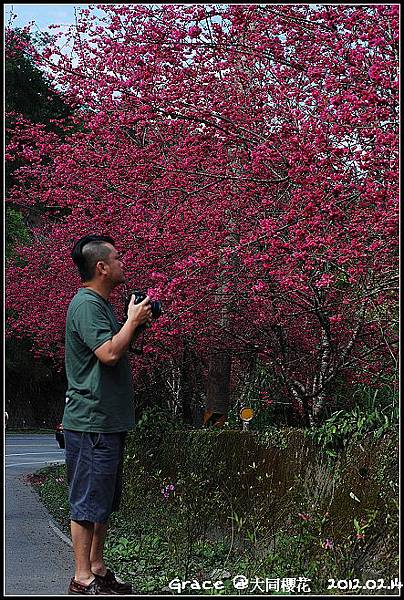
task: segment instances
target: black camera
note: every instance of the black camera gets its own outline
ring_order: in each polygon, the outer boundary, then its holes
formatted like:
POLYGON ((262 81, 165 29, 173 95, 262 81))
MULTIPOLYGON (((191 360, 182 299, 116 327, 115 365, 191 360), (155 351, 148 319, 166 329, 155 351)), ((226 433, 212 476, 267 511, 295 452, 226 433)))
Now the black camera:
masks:
MULTIPOLYGON (((146 298, 147 294, 138 290, 134 290, 126 299, 125 306, 125 314, 127 317, 128 308, 132 295, 136 296, 135 297, 135 304, 139 304, 146 298)), ((152 318, 156 319, 160 317, 162 313, 162 303, 159 301, 150 301, 150 303, 152 314, 152 318)))
MULTIPOLYGON (((135 298, 134 303, 137 304, 141 303, 148 295, 138 290, 136 290, 126 295, 125 302, 125 319, 128 315, 128 310, 129 304, 133 295, 135 298)), ((132 342, 129 347, 129 350, 135 354, 142 355, 143 351, 144 334, 146 327, 145 323, 137 328, 137 332, 141 332, 142 338, 140 347, 134 347, 132 342)), ((160 317, 162 313, 162 303, 159 301, 150 301, 150 305, 153 319, 156 319, 160 317)))

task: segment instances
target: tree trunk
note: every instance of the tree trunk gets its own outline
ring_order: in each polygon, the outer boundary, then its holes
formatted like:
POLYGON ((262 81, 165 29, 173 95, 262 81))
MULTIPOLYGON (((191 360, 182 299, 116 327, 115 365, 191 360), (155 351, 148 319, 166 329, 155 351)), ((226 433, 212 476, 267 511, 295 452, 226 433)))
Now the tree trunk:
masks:
POLYGON ((192 346, 192 341, 185 339, 182 360, 180 380, 180 394, 179 398, 183 422, 189 425, 200 427, 202 424, 202 415, 203 409, 198 401, 196 392, 199 382, 202 378, 200 363, 198 358, 192 346))
POLYGON ((223 352, 211 354, 209 360, 207 386, 207 395, 204 419, 205 424, 210 424, 218 426, 222 425, 226 419, 229 411, 230 393, 231 357, 229 353, 223 352))

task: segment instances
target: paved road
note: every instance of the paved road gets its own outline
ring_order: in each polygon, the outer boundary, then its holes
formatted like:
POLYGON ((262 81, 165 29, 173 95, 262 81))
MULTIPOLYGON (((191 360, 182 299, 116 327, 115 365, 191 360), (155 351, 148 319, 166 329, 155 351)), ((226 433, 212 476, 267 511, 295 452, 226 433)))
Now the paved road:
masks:
POLYGON ((64 451, 60 450, 53 435, 44 435, 6 434, 5 476, 5 584, 3 592, 7 596, 51 595, 55 596, 66 595, 69 580, 75 570, 71 546, 58 535, 51 517, 39 500, 35 491, 23 482, 23 475, 34 472, 41 467, 54 462, 64 463, 64 451))
POLYGON ((60 449, 55 439, 54 435, 32 434, 6 434, 6 459, 5 464, 7 472, 11 470, 13 474, 20 473, 28 473, 33 472, 48 464, 56 462, 64 463, 64 450, 60 449))

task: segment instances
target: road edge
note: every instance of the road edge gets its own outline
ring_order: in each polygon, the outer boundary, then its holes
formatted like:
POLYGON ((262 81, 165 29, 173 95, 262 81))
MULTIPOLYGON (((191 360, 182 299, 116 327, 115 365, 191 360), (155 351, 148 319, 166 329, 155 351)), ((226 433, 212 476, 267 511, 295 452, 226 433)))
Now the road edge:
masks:
POLYGON ((49 522, 49 525, 58 536, 61 540, 68 544, 71 547, 73 547, 72 541, 67 537, 51 519, 49 519, 48 524, 49 522))

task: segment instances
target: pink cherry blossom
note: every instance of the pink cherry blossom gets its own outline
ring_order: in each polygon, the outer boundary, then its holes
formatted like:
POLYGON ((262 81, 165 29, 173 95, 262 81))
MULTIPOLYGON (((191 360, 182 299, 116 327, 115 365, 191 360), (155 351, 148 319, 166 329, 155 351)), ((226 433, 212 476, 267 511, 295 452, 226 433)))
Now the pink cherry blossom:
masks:
MULTIPOLYGON (((252 354, 257 354, 298 414, 316 416, 331 397, 335 381, 377 383, 395 376, 397 367, 397 336, 393 318, 397 307, 398 233, 398 7, 387 5, 273 5, 186 5, 98 4, 104 20, 93 19, 93 4, 79 14, 78 27, 67 34, 75 52, 65 53, 58 28, 46 45, 38 50, 21 38, 17 45, 48 73, 53 86, 75 109, 74 117, 58 121, 59 135, 14 113, 6 151, 7 159, 18 165, 8 200, 18 207, 32 224, 32 243, 16 248, 16 258, 6 266, 7 335, 29 337, 38 354, 51 357, 62 370, 66 308, 80 283, 69 253, 75 240, 89 232, 108 232, 122 251, 129 288, 146 288, 163 302, 164 314, 145 335, 145 360, 133 357, 133 373, 138 382, 155 368, 162 372, 182 368, 185 345, 192 350, 204 371, 209 348, 221 348, 233 356, 232 384, 237 385, 252 354)), ((119 315, 123 313, 123 290, 118 288, 111 298, 119 315)), ((15 33, 6 29, 6 45, 15 33)))

